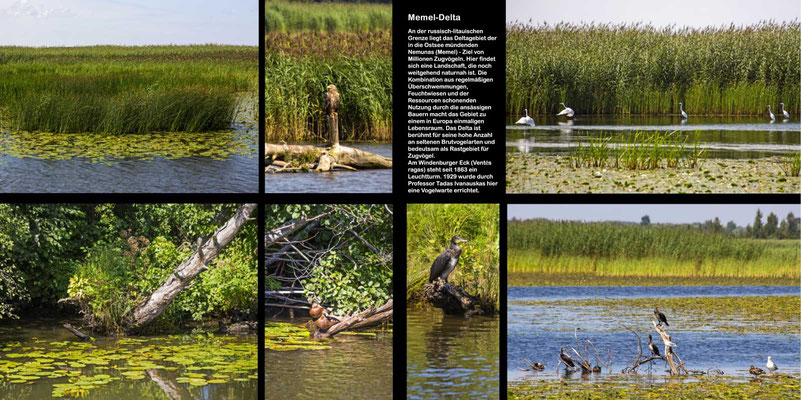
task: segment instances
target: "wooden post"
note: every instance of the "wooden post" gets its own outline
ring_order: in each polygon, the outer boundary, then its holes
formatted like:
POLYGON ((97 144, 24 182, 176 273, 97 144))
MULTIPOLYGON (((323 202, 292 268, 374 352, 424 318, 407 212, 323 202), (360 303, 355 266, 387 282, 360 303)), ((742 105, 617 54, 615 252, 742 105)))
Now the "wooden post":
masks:
POLYGON ((339 145, 338 126, 338 113, 330 113, 327 118, 328 122, 329 140, 329 146, 333 147, 339 145))

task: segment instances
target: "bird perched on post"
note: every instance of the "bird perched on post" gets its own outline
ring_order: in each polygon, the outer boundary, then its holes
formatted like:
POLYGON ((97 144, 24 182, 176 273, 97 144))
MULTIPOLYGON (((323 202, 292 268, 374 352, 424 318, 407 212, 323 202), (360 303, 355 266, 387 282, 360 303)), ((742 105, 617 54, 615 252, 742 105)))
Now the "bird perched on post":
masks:
POLYGON ((444 251, 436 258, 432 264, 430 271, 429 284, 439 278, 443 279, 446 283, 448 277, 455 268, 462 250, 458 243, 461 242, 469 242, 458 235, 454 235, 451 240, 449 248, 444 251))
POLYGON ((327 92, 325 93, 325 97, 326 113, 331 116, 337 114, 340 103, 340 95, 337 90, 335 84, 329 84, 327 87, 327 92))
POLYGON ((655 307, 654 314, 659 322, 667 326, 669 326, 668 322, 666 321, 666 317, 664 313, 660 312, 658 309, 658 307, 655 307))
POLYGON ((648 334, 648 346, 653 356, 661 356, 658 347, 652 342, 652 338, 651 334, 648 334))

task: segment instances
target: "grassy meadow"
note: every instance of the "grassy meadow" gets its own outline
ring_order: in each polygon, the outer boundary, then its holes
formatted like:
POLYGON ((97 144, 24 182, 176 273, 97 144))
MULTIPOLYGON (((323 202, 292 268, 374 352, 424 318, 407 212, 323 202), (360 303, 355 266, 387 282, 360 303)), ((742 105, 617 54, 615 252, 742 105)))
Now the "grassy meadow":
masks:
POLYGON ((468 294, 478 297, 484 308, 495 312, 499 311, 499 206, 495 204, 409 204, 407 211, 407 279, 407 300, 411 303, 420 302, 422 295, 422 286, 428 282, 430 267, 437 256, 448 248, 451 238, 455 235, 459 235, 470 242, 460 244, 463 250, 456 268, 447 281, 466 289, 468 294))
POLYGON ((772 104, 774 113, 779 114, 781 101, 794 118, 801 112, 800 92, 801 62, 801 22, 796 21, 788 23, 766 22, 751 26, 708 27, 703 29, 669 27, 659 28, 647 25, 574 24, 538 25, 515 23, 507 26, 507 110, 516 115, 526 108, 534 115, 555 114, 560 110, 559 102, 563 102, 580 114, 678 114, 681 101, 687 114, 722 115, 767 115, 767 105, 772 104))
POLYGON ((210 45, 190 46, 149 46, 137 47, 107 46, 42 48, 0 47, 0 123, 14 130, 60 133, 97 132, 116 134, 131 134, 157 132, 201 132, 227 130, 233 122, 245 95, 255 97, 258 78, 258 49, 253 47, 210 45))
POLYGON ((676 226, 658 225, 645 226, 607 222, 591 223, 536 220, 510 221, 508 225, 508 271, 518 284, 525 284, 520 275, 565 275, 611 277, 695 278, 727 278, 756 279, 773 278, 778 282, 796 284, 801 276, 801 249, 797 240, 752 239, 738 238, 676 226))
POLYGON ((265 64, 265 128, 267 141, 309 142, 327 139, 324 97, 328 84, 334 84, 342 97, 339 110, 340 139, 346 141, 392 141, 392 69, 391 4, 307 3, 268 1, 266 5, 265 64))

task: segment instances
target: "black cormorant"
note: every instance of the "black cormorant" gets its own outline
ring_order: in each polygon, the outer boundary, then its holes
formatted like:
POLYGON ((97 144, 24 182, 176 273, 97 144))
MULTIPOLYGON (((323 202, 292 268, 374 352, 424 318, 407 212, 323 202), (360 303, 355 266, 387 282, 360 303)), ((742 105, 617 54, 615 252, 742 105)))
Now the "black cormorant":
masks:
POLYGON ((648 334, 648 346, 653 356, 661 356, 658 347, 652 342, 652 338, 651 334, 648 334))
POLYGON ((446 282, 449 275, 452 273, 456 266, 462 250, 458 243, 468 241, 457 235, 450 240, 450 247, 441 253, 434 261, 430 270, 429 284, 438 278, 442 278, 446 282))
POLYGON ((654 314, 659 322, 665 324, 663 325, 669 326, 668 322, 666 321, 666 317, 664 313, 660 312, 658 309, 658 307, 655 307, 654 314))
POLYGON ((560 359, 567 365, 572 368, 575 368, 575 363, 574 365, 573 359, 567 354, 563 352, 568 348, 564 347, 561 350, 560 355, 560 359))

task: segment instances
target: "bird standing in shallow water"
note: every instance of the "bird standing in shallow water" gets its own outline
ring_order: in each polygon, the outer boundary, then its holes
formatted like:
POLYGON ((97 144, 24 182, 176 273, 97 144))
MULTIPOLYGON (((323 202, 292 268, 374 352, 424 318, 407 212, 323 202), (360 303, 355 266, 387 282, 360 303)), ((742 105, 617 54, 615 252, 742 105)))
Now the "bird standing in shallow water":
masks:
POLYGON ((687 119, 689 117, 683 109, 683 103, 680 102, 680 112, 682 116, 683 119, 687 119))
POLYGON ((429 284, 439 278, 440 278, 447 282, 448 276, 452 273, 456 266, 462 250, 458 243, 469 242, 458 235, 454 235, 451 240, 449 248, 444 251, 436 258, 432 264, 430 271, 429 284))
POLYGON ((775 116, 772 112, 771 107, 771 105, 768 105, 769 113, 769 114, 771 121, 773 121, 775 120, 775 116))
POLYGON ((658 321, 658 322, 662 323, 667 326, 669 326, 669 324, 667 322, 665 314, 659 311, 658 308, 659 307, 655 307, 654 313, 658 321))
POLYGON ((772 372, 778 369, 778 368, 775 363, 771 360, 771 356, 768 356, 766 366, 769 371, 772 372))
POLYGON ((757 376, 764 374, 764 372, 763 370, 752 365, 751 365, 749 369, 749 373, 754 375, 757 376))
POLYGON ((522 124, 531 126, 535 126, 535 122, 528 114, 527 109, 525 109, 525 116, 519 119, 516 123, 517 124, 522 124))
POLYGON ((567 365, 572 368, 575 368, 575 365, 572 359, 568 354, 564 353, 564 351, 568 348, 564 347, 562 347, 560 353, 560 359, 567 365))
POLYGON ((648 346, 653 356, 661 356, 658 347, 652 342, 652 338, 651 334, 648 334, 648 346))
POLYGON ((780 103, 782 107, 782 112, 784 116, 785 119, 789 119, 790 118, 790 114, 786 111, 785 110, 784 103, 780 103))
POLYGON ((567 117, 572 118, 575 114, 573 109, 566 106, 565 105, 564 103, 560 103, 560 105, 565 108, 556 115, 559 116, 564 115, 567 117))

